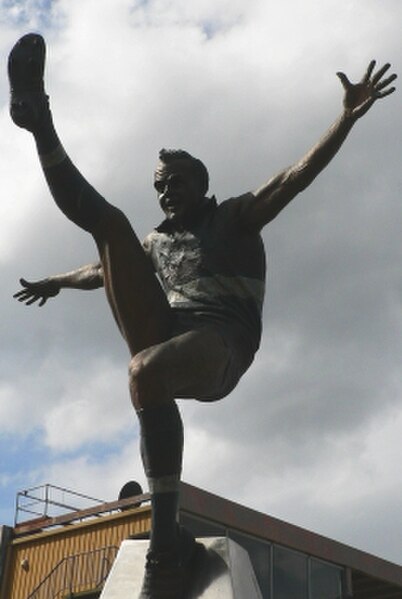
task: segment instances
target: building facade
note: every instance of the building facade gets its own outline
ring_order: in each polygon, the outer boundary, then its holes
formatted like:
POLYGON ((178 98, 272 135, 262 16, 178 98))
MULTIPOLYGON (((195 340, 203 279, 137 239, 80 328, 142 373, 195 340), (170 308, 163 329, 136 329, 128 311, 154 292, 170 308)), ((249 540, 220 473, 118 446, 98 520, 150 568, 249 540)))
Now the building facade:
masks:
MULTIPOLYGON (((402 567, 290 524, 244 507, 183 483, 181 488, 180 521, 198 537, 215 536, 227 536, 248 550, 264 599, 402 599, 402 567)), ((99 503, 89 508, 67 511, 51 517, 46 509, 34 518, 16 521, 15 527, 0 527, 0 599, 71 599, 75 598, 98 599, 102 588, 122 540, 129 538, 146 538, 149 532, 150 516, 149 496, 145 494, 110 503, 99 503)))

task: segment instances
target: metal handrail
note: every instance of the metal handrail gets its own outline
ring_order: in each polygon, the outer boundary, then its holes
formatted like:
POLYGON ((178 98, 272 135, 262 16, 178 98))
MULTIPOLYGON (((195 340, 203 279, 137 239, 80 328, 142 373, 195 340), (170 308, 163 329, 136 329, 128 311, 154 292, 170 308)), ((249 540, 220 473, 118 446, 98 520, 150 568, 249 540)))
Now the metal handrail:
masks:
POLYGON ((82 502, 84 501, 87 507, 89 502, 96 505, 103 503, 103 501, 56 485, 45 484, 17 492, 16 500, 15 525, 19 524, 19 518, 22 513, 30 514, 41 517, 49 517, 51 508, 57 508, 65 513, 69 511, 77 511, 82 508, 82 502), (75 502, 81 505, 74 505, 70 505, 75 502), (64 501, 66 495, 68 500, 64 501))
POLYGON ((26 599, 55 599, 68 593, 71 595, 80 591, 91 590, 96 590, 101 586, 107 577, 118 550, 118 547, 111 545, 87 552, 80 553, 65 557, 59 562, 30 594, 26 599))

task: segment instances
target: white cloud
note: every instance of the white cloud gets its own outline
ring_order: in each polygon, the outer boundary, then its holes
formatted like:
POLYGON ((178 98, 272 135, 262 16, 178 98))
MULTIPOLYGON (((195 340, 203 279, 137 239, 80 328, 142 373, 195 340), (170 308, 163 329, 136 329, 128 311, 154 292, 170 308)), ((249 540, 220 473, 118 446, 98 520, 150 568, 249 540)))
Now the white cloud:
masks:
POLYGON ((136 425, 136 416, 129 399, 129 394, 122 383, 125 372, 120 368, 113 368, 110 364, 101 360, 85 370, 84 376, 80 371, 80 376, 76 378, 74 371, 58 373, 58 378, 64 378, 63 390, 54 406, 49 408, 43 419, 44 433, 44 441, 49 448, 56 451, 68 451, 75 450, 90 443, 106 443, 117 438, 136 425))
POLYGON ((118 494, 123 485, 130 480, 137 480, 141 485, 146 493, 147 486, 140 460, 138 446, 138 441, 132 442, 128 441, 124 448, 119 451, 112 451, 106 455, 102 454, 97 460, 84 453, 77 457, 68 457, 38 468, 35 472, 35 479, 39 485, 49 481, 53 484, 106 501, 112 501, 117 500, 118 494))
POLYGON ((9 432, 19 428, 18 425, 21 415, 17 408, 17 393, 15 387, 8 383, 0 385, 0 420, 3 430, 9 432))

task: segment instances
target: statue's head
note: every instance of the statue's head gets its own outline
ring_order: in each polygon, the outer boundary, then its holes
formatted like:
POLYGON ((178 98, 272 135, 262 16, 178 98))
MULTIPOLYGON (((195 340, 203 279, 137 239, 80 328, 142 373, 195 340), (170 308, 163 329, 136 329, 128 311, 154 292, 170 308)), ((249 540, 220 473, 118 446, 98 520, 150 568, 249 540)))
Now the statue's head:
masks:
POLYGON ((200 191, 204 197, 209 189, 209 174, 207 169, 202 161, 194 157, 186 151, 181 149, 166 149, 162 148, 159 153, 159 161, 156 169, 156 173, 159 168, 167 165, 171 165, 176 162, 179 162, 187 167, 189 172, 191 172, 194 178, 197 182, 200 188, 200 191))
POLYGON ((158 198, 162 209, 169 220, 185 221, 204 199, 209 187, 209 176, 205 165, 198 159, 183 150, 170 150, 162 149, 159 154, 159 158, 154 177, 154 186, 158 194, 158 198))

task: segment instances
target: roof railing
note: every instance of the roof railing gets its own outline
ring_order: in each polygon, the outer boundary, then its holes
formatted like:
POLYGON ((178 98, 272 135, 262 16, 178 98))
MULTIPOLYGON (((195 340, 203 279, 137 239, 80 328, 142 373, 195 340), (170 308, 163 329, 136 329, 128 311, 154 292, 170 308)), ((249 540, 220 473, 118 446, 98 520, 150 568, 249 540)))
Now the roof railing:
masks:
POLYGON ((49 484, 45 484, 17 492, 16 505, 14 526, 17 526, 24 522, 34 519, 45 519, 54 518, 70 512, 75 512, 90 507, 94 507, 100 504, 104 503, 104 501, 58 486, 49 484))

